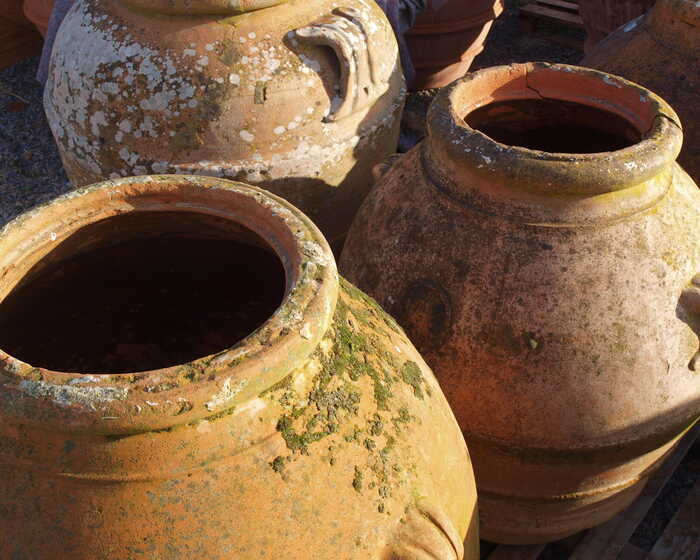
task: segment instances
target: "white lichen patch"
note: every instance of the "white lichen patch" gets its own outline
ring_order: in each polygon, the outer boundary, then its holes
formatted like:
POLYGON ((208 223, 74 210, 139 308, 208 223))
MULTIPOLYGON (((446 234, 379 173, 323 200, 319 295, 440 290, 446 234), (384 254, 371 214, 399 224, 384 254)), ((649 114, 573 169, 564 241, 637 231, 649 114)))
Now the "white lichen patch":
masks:
POLYGON ((309 323, 304 323, 300 331, 300 336, 305 339, 310 339, 312 336, 312 331, 311 327, 309 323))
POLYGON ((607 75, 604 75, 602 79, 606 84, 622 89, 623 85, 621 84, 616 80, 607 75))
POLYGON ((256 398, 248 401, 236 409, 236 414, 246 414, 252 417, 257 417, 261 411, 265 409, 268 405, 267 402, 260 398, 256 398))
POLYGON ((60 385, 51 384, 44 381, 37 381, 25 379, 21 381, 18 388, 25 394, 31 397, 48 399, 61 406, 83 405, 89 408, 93 408, 98 405, 126 399, 129 392, 127 387, 106 387, 102 386, 94 387, 75 386, 74 384, 60 385))
POLYGON ((210 412, 229 404, 247 384, 247 380, 234 381, 229 377, 224 382, 220 391, 211 397, 211 399, 204 405, 210 412))

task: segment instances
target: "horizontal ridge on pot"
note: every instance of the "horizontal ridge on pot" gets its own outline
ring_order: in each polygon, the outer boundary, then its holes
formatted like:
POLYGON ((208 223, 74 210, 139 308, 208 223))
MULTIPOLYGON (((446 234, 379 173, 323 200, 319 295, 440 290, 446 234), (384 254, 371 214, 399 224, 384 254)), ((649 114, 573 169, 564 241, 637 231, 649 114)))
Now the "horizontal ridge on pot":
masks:
POLYGON ((555 541, 609 519, 633 501, 669 449, 700 414, 700 387, 696 370, 700 361, 700 309, 699 300, 700 246, 696 233, 700 212, 700 193, 690 177, 675 162, 683 135, 676 115, 666 102, 642 87, 610 74, 572 66, 532 63, 491 68, 472 73, 439 92, 428 114, 428 135, 424 142, 397 160, 379 180, 356 216, 340 261, 340 272, 375 298, 396 317, 435 372, 453 408, 472 453, 478 485, 482 537, 509 545, 555 541))

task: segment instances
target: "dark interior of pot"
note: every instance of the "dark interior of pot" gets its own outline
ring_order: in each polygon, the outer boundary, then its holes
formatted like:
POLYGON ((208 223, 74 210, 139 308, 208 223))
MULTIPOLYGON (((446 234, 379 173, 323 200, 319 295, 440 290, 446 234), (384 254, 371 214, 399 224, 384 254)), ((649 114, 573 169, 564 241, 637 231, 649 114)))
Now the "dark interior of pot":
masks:
POLYGON ((598 108, 571 102, 552 99, 518 99, 497 102, 477 108, 464 117, 465 122, 472 128, 480 131, 499 143, 548 152, 561 153, 598 153, 619 150, 633 145, 641 141, 642 135, 633 124, 616 114, 598 108))
POLYGON ((5 352, 34 366, 72 373, 124 373, 150 370, 185 363, 229 348, 263 324, 281 304, 285 293, 285 272, 280 260, 270 246, 255 233, 231 221, 201 214, 172 212, 140 212, 107 219, 83 228, 64 241, 35 265, 0 305, 0 346, 5 352))

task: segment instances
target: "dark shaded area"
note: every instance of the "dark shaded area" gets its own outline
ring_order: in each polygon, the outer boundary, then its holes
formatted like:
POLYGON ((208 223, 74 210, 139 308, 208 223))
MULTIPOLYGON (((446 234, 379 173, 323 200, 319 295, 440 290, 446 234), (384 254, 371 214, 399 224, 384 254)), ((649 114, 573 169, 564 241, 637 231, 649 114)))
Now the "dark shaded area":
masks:
POLYGON ((690 449, 682 462, 678 467, 669 481, 662 490, 651 508, 630 539, 631 543, 644 550, 650 551, 661 536, 675 513, 683 503, 696 482, 700 479, 700 439, 690 449))
POLYGON ((183 237, 162 237, 131 241, 81 254, 52 265, 12 292, 0 306, 0 348, 33 365, 61 371, 89 373, 120 373, 142 371, 184 363, 230 347, 264 323, 280 304, 284 295, 285 275, 280 262, 274 254, 262 248, 230 240, 183 237))
POLYGON ((632 145, 641 140, 641 136, 629 122, 615 114, 592 107, 565 101, 546 99, 522 99, 493 103, 475 110, 464 117, 465 122, 471 127, 482 132, 494 140, 504 144, 549 152, 572 153, 594 153, 618 150, 632 145))

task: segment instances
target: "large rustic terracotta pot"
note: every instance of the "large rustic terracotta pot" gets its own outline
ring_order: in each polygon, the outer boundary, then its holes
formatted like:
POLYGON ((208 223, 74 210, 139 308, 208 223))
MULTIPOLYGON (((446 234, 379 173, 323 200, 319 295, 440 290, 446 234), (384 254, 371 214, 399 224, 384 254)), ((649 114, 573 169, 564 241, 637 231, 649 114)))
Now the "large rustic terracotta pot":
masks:
POLYGON ((468 71, 475 57, 483 50, 484 42, 496 17, 504 10, 501 0, 475 0, 466 2, 462 0, 450 0, 444 1, 430 0, 426 11, 416 19, 416 23, 406 36, 407 41, 416 72, 416 79, 412 89, 417 90, 442 87, 462 76, 468 71))
POLYGON ((47 32, 49 21, 53 7, 53 0, 24 0, 23 9, 25 15, 37 28, 41 34, 41 35, 45 37, 47 32))
POLYGON ((586 53, 609 34, 622 25, 641 15, 652 6, 656 0, 579 0, 579 11, 587 34, 584 46, 586 53))
POLYGON ((621 28, 595 47, 586 57, 582 64, 617 74, 647 87, 671 103, 680 116, 684 131, 684 145, 678 161, 697 183, 700 179, 700 4, 693 0, 659 0, 645 16, 621 28))
POLYGON ((375 303, 338 276, 333 255, 318 229, 298 209, 265 191, 215 178, 161 176, 121 179, 78 190, 18 218, 0 232, 0 512, 0 558, 54 559, 182 559, 327 558, 478 559, 478 544, 475 489, 466 446, 453 415, 433 375, 400 328, 375 303))
POLYGON ((231 2, 222 0, 85 0, 76 4, 65 18, 55 44, 44 106, 70 180, 76 187, 111 177, 152 173, 184 173, 220 176, 262 185, 285 198, 307 213, 336 247, 340 243, 370 185, 371 167, 395 149, 405 90, 393 31, 375 0, 308 0, 231 2))
POLYGON ((353 224, 340 263, 341 271, 393 313, 434 370, 456 414, 472 454, 478 486, 483 538, 505 543, 536 543, 560 538, 609 519, 636 498, 651 472, 700 411, 699 348, 700 322, 700 193, 690 178, 675 162, 683 137, 674 111, 661 99, 645 89, 615 76, 571 66, 534 63, 491 68, 473 74, 440 91, 428 114, 428 138, 393 165, 367 198, 353 224))

